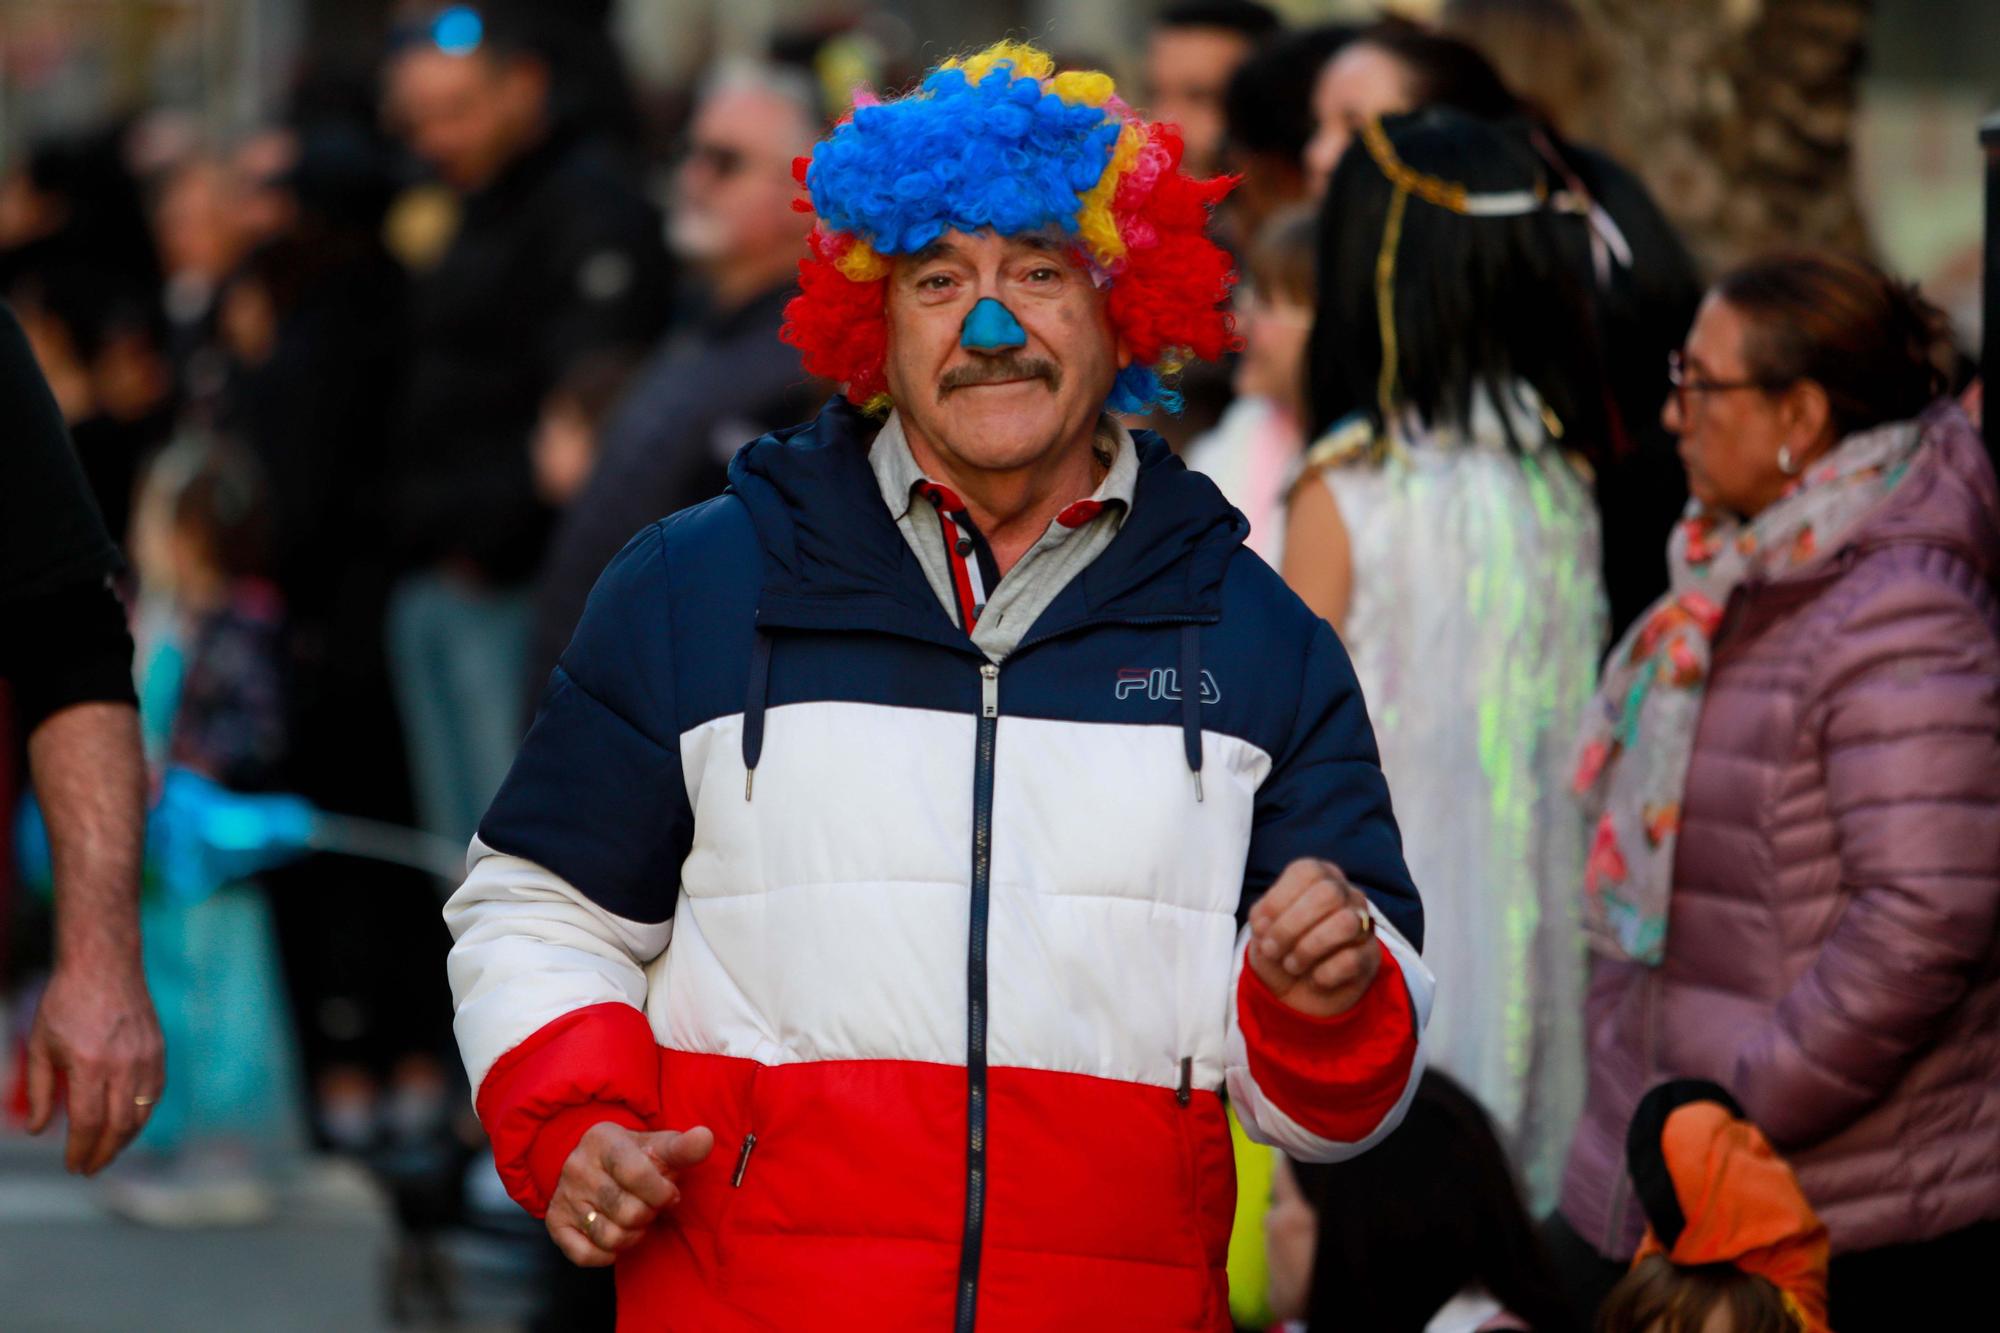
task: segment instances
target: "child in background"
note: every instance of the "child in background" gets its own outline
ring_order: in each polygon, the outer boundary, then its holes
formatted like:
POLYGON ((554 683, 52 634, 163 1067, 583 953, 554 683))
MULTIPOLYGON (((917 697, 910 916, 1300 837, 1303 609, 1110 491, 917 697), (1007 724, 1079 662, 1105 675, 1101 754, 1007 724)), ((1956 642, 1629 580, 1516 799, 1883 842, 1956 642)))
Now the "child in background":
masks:
POLYGON ((136 657, 143 729, 152 766, 183 765, 234 791, 269 788, 284 754, 284 710, 280 674, 282 621, 278 593, 263 575, 268 550, 267 509, 260 476, 248 453, 218 440, 189 438, 170 445, 153 462, 139 491, 132 550, 140 578, 136 657))
POLYGON ((1680 1080, 1656 1086, 1641 1102, 1627 1139, 1628 1171, 1649 1223, 1631 1272, 1613 1290, 1598 1316, 1598 1333, 1828 1333, 1826 1287, 1830 1244, 1827 1231, 1807 1202, 1793 1173, 1725 1089, 1706 1081, 1680 1080))
POLYGON ((1430 1069, 1422 1077, 1403 1124, 1381 1144, 1356 1158, 1330 1165, 1288 1164, 1281 1168, 1275 1202, 1266 1219, 1271 1309, 1307 1333, 1365 1329, 1375 1333, 1570 1333, 1575 1325, 1490 1118, 1476 1100, 1448 1076, 1430 1069))
POLYGON ((1275 568, 1283 549, 1287 494, 1298 475, 1305 442, 1305 355, 1314 317, 1316 217, 1309 205, 1278 212, 1261 228, 1246 257, 1251 279, 1249 305, 1238 326, 1246 342, 1232 385, 1237 396, 1214 428, 1189 446, 1185 460, 1190 468, 1208 475, 1252 524, 1247 545, 1275 568))
MULTIPOLYGON (((162 876, 157 859, 149 859, 141 907, 148 976, 167 1041, 167 1086, 128 1162, 106 1182, 108 1203, 123 1215, 160 1226, 250 1224, 273 1207, 268 1174, 276 1156, 299 1143, 293 1052, 267 906, 254 884, 185 884, 162 876)), ((186 438, 165 448, 148 469, 135 506, 132 549, 141 584, 135 638, 142 731, 155 784, 168 767, 186 768, 235 791, 271 786, 285 751, 281 618, 277 593, 263 578, 267 512, 258 473, 247 453, 219 441, 186 438)))

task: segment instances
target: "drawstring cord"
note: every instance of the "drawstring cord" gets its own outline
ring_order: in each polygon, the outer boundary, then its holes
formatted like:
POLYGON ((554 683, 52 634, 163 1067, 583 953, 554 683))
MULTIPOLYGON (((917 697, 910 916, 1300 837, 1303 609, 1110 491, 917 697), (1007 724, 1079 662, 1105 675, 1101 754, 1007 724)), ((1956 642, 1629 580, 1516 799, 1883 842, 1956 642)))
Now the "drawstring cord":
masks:
POLYGON ((1182 726, 1186 760, 1193 779, 1197 803, 1204 801, 1202 781, 1203 749, 1201 715, 1203 679, 1200 664, 1200 626, 1192 624, 1183 625, 1179 675, 1182 710, 1182 726))
POLYGON ((762 751, 772 639, 759 627, 754 634, 742 730, 742 758, 746 769, 745 802, 752 800, 754 774, 762 751))

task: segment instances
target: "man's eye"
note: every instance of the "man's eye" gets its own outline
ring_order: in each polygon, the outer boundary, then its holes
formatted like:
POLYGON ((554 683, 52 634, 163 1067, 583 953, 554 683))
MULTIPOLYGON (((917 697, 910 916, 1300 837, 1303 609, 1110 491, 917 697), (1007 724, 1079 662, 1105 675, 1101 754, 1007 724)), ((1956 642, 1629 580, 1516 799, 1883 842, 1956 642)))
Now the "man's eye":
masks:
POLYGON ((954 280, 949 274, 933 274, 920 279, 918 284, 921 289, 929 291, 942 291, 953 285, 954 280))
POLYGON ((1052 267, 1045 266, 1034 269, 1026 275, 1028 281, 1038 283, 1047 283, 1057 281, 1060 277, 1059 271, 1052 267))

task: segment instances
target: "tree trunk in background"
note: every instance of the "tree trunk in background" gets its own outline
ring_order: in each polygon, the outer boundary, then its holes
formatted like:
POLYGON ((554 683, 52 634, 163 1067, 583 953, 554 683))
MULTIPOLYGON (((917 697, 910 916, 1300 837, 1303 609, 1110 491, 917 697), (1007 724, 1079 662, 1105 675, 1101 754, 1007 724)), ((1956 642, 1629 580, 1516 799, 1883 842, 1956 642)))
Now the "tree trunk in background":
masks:
POLYGON ((1709 274, 1764 252, 1787 247, 1820 246, 1866 252, 1867 238, 1855 198, 1851 155, 1857 88, 1871 10, 1870 0, 1582 0, 1594 21, 1608 67, 1605 146, 1639 173, 1709 274))

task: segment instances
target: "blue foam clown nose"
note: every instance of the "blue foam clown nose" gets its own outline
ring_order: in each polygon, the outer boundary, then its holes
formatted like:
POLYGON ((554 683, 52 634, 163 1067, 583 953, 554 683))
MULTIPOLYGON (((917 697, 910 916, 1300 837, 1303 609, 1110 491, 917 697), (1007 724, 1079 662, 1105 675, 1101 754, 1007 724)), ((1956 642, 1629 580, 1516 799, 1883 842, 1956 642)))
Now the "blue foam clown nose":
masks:
POLYGON ((1025 332, 1008 309, 994 298, 981 298, 967 316, 961 328, 961 346, 968 350, 983 352, 1001 351, 1024 346, 1027 340, 1025 332))

